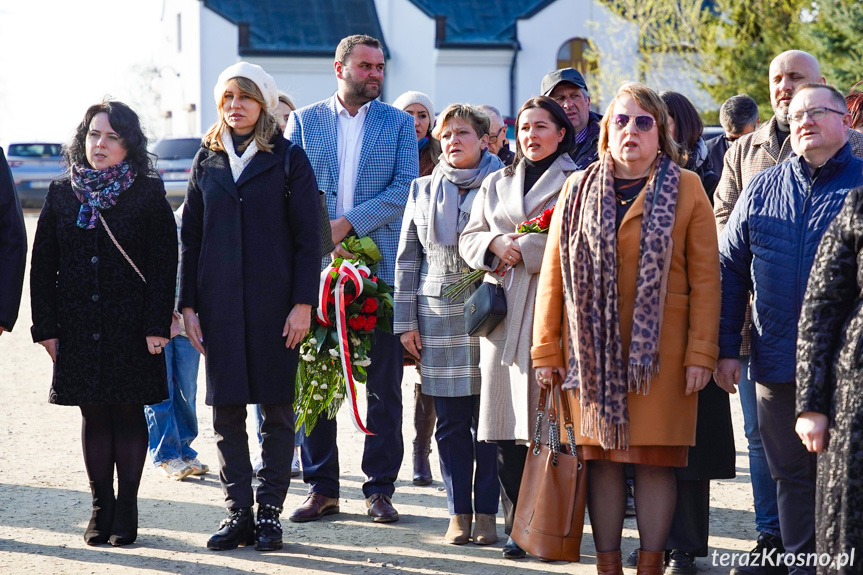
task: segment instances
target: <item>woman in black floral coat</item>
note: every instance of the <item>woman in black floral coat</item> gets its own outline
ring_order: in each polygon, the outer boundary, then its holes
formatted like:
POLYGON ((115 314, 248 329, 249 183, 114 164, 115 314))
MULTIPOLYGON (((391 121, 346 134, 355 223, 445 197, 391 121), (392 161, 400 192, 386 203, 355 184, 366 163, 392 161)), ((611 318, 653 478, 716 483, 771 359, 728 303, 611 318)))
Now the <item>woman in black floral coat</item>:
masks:
POLYGON ((811 273, 798 327, 797 360, 797 432, 809 451, 819 453, 816 504, 816 547, 819 554, 829 554, 832 562, 818 567, 818 574, 863 573, 863 425, 863 269, 863 187, 850 192, 843 209, 823 237, 811 273), (854 564, 842 565, 838 558, 840 553, 848 553, 847 559, 854 558, 854 564))
POLYGON ((170 337, 177 266, 176 228, 161 180, 154 171, 146 149, 146 140, 135 112, 119 101, 106 101, 90 107, 65 151, 70 173, 51 184, 37 227, 31 266, 32 338, 45 347, 55 364, 49 401, 60 405, 79 405, 83 417, 82 436, 84 458, 93 497, 93 514, 84 536, 89 545, 109 542, 115 546, 133 543, 137 534, 137 492, 147 452, 148 432, 143 406, 167 399, 166 365, 160 350, 170 337), (115 500, 113 483, 115 466, 119 483, 115 500))

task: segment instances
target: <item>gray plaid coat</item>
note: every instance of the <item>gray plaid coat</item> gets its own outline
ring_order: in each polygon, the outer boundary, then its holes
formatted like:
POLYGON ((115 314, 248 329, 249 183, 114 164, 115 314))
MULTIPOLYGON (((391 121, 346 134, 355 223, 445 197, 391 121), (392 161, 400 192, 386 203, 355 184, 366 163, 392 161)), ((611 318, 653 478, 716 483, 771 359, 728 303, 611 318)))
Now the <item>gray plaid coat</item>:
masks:
MULTIPOLYGON (((420 367, 423 394, 441 397, 459 397, 479 394, 481 381, 479 366, 479 338, 467 336, 464 327, 464 302, 470 291, 453 301, 441 295, 443 287, 461 278, 469 269, 464 261, 460 273, 447 273, 430 262, 426 255, 429 212, 434 209, 431 191, 432 175, 416 179, 411 187, 402 224, 395 273, 395 296, 394 333, 419 330, 422 344, 420 367)), ((467 222, 478 187, 467 192, 459 209, 459 220, 467 222)))
MULTIPOLYGON (((724 156, 724 165, 721 178, 714 195, 714 213, 717 225, 717 231, 721 234, 744 188, 755 175, 788 159, 793 155, 790 136, 780 145, 777 133, 777 122, 775 116, 752 133, 741 137, 733 143, 724 156)), ((863 158, 863 135, 854 130, 848 129, 848 140, 855 156, 863 158)), ((750 355, 750 332, 751 314, 748 309, 742 335, 740 355, 750 355)))

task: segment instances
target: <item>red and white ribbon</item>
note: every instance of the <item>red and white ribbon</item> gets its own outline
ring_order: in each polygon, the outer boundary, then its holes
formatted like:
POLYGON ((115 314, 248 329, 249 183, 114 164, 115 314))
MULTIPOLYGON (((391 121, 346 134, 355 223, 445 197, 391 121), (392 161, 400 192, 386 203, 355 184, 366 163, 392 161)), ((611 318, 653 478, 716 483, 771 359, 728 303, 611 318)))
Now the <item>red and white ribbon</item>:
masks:
POLYGON ((340 357, 348 402, 350 409, 352 423, 357 430, 368 435, 375 435, 364 426, 358 410, 356 394, 356 384, 353 377, 350 350, 348 343, 347 324, 345 311, 344 292, 345 283, 351 282, 355 285, 356 299, 360 296, 363 290, 363 277, 369 277, 370 269, 363 265, 356 266, 345 259, 338 268, 329 268, 322 272, 319 293, 319 303, 317 315, 321 322, 328 326, 334 325, 328 319, 329 302, 328 298, 331 288, 335 293, 335 307, 336 327, 340 351, 340 357), (337 274, 334 278, 333 271, 337 274))

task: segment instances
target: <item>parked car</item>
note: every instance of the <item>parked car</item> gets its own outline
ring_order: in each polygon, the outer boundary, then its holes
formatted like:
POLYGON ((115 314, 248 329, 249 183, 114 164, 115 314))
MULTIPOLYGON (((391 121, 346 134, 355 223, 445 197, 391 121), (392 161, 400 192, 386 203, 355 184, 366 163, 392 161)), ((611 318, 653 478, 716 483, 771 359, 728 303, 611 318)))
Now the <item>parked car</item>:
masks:
POLYGON ((201 138, 166 138, 161 140, 153 147, 152 151, 157 157, 156 167, 164 183, 168 200, 172 205, 176 206, 183 202, 187 190, 188 180, 194 157, 201 145, 201 138))
POLYGON ((65 162, 61 152, 61 143, 14 143, 9 145, 6 154, 18 195, 23 207, 41 208, 52 180, 62 175, 66 168, 65 162))

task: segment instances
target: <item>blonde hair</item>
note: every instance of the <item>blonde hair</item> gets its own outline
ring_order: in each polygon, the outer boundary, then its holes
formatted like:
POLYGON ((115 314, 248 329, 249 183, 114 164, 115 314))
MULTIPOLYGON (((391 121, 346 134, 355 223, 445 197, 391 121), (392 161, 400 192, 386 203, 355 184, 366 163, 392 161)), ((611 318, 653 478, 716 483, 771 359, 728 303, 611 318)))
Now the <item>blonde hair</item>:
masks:
MULTIPOLYGON (((270 153, 274 145, 269 142, 277 131, 277 125, 271 111, 267 109, 266 103, 261 92, 252 80, 242 77, 236 77, 225 82, 226 87, 230 82, 235 82, 241 94, 254 99, 261 107, 261 112, 253 130, 253 136, 259 150, 270 153)), ((225 151, 221 135, 223 128, 230 128, 225 119, 223 107, 224 101, 224 91, 217 111, 219 118, 217 122, 212 125, 202 139, 204 147, 214 151, 225 151)), ((235 150, 239 155, 244 150, 235 150)))
POLYGON ((279 90, 278 93, 278 101, 285 104, 289 107, 290 111, 295 111, 296 107, 290 97, 286 92, 279 90))
POLYGON ((667 107, 656 91, 643 84, 634 82, 627 82, 622 85, 610 103, 600 123, 600 133, 597 146, 600 153, 608 153, 608 131, 615 103, 624 94, 629 96, 645 111, 652 115, 655 121, 659 136, 658 141, 660 150, 668 156, 673 161, 682 166, 685 162, 686 153, 681 147, 671 136, 669 130, 669 115, 667 107))

